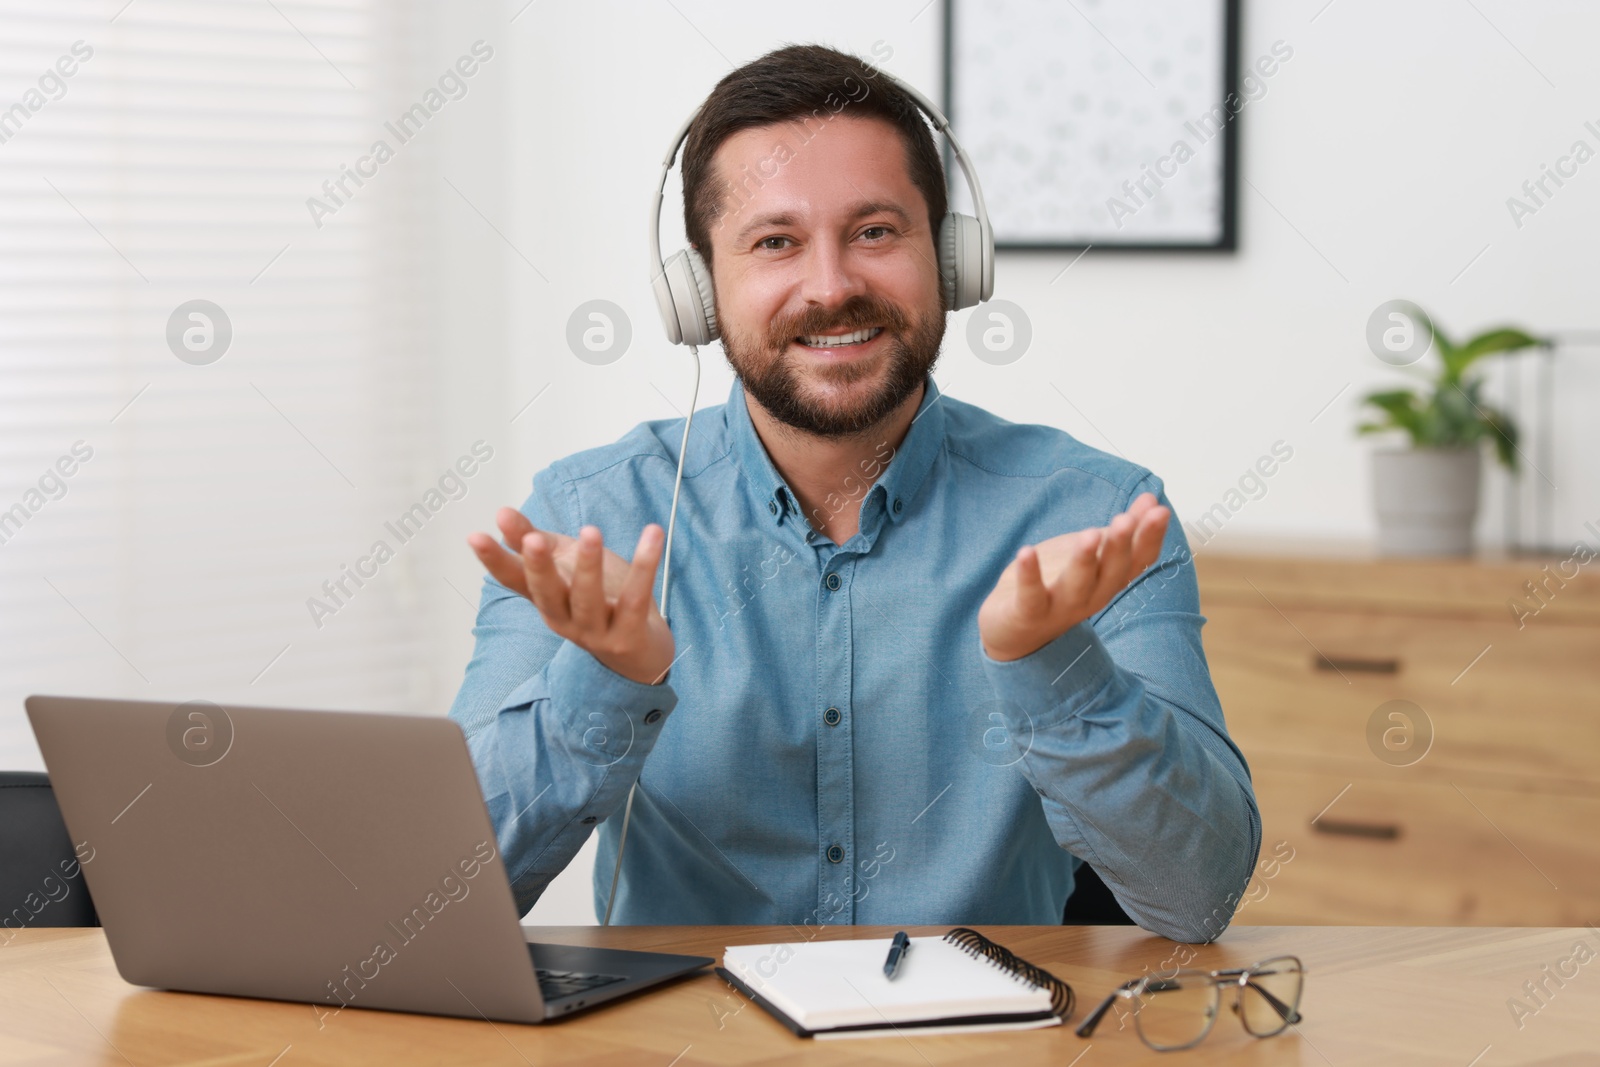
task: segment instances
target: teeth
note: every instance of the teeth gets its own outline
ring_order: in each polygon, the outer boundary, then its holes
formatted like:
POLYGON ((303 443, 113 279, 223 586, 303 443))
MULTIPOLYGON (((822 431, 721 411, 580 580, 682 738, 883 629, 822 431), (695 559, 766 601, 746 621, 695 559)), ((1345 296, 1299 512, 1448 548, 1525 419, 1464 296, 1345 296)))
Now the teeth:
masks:
POLYGON ((882 326, 864 329, 853 333, 836 337, 830 337, 817 335, 803 336, 800 341, 809 346, 820 348, 837 347, 865 342, 875 337, 882 331, 882 326))

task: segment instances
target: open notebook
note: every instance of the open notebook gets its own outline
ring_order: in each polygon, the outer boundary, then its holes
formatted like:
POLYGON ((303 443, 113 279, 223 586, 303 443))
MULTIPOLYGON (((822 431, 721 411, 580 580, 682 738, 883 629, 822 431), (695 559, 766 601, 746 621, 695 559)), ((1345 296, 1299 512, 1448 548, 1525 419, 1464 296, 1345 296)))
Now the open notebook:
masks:
POLYGON ((1057 1025, 1070 1010, 1072 993, 1065 984, 975 933, 960 927, 943 937, 914 937, 894 980, 882 973, 891 938, 734 946, 726 947, 721 975, 801 1037, 870 1036, 913 1029, 921 1033, 1033 1028, 1057 1025))

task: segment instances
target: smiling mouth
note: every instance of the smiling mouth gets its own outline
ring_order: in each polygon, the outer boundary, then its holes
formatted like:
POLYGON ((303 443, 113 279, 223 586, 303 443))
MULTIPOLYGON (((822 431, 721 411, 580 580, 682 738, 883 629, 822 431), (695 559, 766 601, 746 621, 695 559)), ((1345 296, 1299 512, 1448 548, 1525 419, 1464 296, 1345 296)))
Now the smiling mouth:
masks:
POLYGON ((823 335, 805 335, 795 338, 796 342, 811 348, 823 349, 842 348, 866 343, 878 337, 885 329, 880 326, 866 328, 849 333, 835 336, 823 335))

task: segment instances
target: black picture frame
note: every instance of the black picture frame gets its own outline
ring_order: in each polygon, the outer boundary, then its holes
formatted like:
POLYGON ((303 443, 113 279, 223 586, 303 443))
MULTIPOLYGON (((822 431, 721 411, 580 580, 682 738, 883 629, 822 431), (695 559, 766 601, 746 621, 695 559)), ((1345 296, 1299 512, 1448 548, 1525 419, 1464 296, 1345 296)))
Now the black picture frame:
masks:
MULTIPOLYGON (((1221 185, 1219 234, 1215 241, 1118 241, 1112 238, 1089 241, 1011 240, 996 232, 996 250, 1082 252, 1092 248, 1103 251, 1232 253, 1237 251, 1239 170, 1238 165, 1240 114, 1236 113, 1221 127, 1221 185)), ((962 117, 955 112, 956 80, 959 74, 955 66, 954 29, 957 4, 977 0, 943 0, 943 111, 970 154, 972 143, 963 136, 962 117)), ((1239 90, 1241 0, 1214 0, 1221 5, 1223 22, 1222 84, 1224 97, 1239 90)), ((955 162, 947 144, 945 150, 947 174, 955 162)))

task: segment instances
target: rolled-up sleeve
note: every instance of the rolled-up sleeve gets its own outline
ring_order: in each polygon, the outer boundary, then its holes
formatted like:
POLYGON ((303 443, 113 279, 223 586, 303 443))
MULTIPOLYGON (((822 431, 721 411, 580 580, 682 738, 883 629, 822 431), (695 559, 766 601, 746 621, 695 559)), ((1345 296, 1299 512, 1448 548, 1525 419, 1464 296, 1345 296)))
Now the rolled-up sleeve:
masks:
MULTIPOLYGON (((1172 515, 1159 561, 1136 579, 1102 611, 1026 657, 1001 663, 982 653, 986 673, 1004 709, 1008 729, 1026 751, 1018 765, 1039 796, 1052 833, 1063 848, 1092 864, 1131 918, 1150 931, 1182 942, 1212 941, 1227 926, 1253 870, 1260 849, 1260 818, 1245 758, 1228 735, 1202 647, 1198 592, 1191 555, 1179 521, 1172 515)), ((1159 480, 1149 474, 1128 494, 1127 503, 1147 490, 1168 506, 1159 480)))

